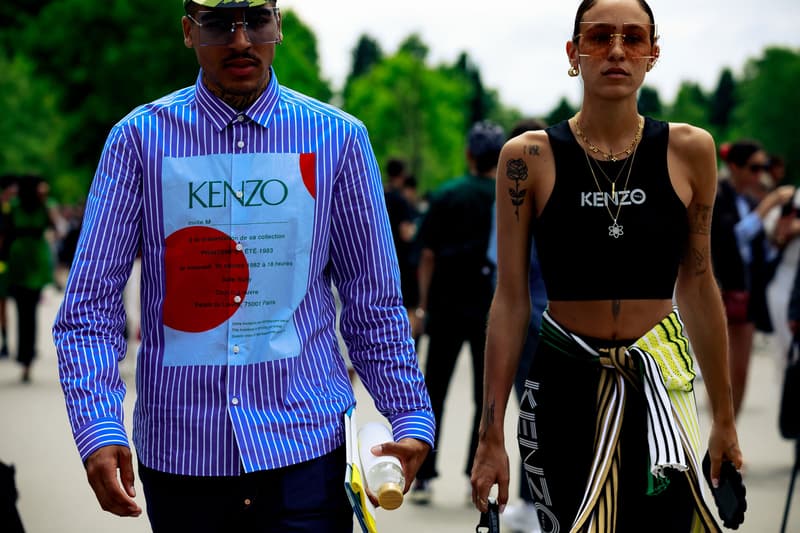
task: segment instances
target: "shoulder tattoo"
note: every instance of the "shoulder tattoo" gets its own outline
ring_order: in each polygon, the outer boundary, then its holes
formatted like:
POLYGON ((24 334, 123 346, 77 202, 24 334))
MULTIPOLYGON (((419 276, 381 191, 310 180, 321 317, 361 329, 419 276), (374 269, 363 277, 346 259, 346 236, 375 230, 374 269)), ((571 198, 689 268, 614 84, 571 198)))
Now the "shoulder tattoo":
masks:
POLYGON ((528 174, 528 167, 523 159, 512 159, 507 162, 506 169, 506 174, 507 178, 514 181, 514 188, 508 188, 511 202, 515 209, 515 214, 518 222, 519 220, 519 208, 524 202, 527 188, 520 188, 521 182, 527 180, 528 174))

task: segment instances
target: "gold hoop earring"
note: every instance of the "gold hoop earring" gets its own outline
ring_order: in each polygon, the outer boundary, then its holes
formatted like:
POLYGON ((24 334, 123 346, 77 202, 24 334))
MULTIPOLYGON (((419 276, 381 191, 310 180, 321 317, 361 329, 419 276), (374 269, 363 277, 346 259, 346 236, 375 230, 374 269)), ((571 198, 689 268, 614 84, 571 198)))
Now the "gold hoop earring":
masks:
POLYGON ((573 65, 568 71, 568 75, 571 77, 576 77, 578 76, 580 72, 578 67, 573 65))

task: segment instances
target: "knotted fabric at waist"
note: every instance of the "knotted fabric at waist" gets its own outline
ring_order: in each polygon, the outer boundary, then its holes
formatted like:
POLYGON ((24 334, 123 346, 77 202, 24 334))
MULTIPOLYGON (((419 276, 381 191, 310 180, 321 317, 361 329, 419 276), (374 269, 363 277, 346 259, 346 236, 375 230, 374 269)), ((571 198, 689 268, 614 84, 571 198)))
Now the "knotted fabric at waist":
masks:
POLYGON ((620 455, 619 441, 628 386, 640 390, 646 401, 649 455, 651 474, 656 479, 663 479, 667 468, 686 474, 697 506, 693 531, 720 531, 705 502, 699 480, 700 465, 698 459, 700 445, 699 428, 693 390, 694 371, 688 343, 678 311, 675 307, 672 312, 648 332, 630 345, 596 348, 588 341, 562 327, 545 310, 540 339, 556 350, 570 356, 597 362, 604 370, 600 375, 597 393, 597 414, 593 461, 583 500, 571 529, 572 532, 613 532, 616 528, 616 482, 619 473, 620 455))

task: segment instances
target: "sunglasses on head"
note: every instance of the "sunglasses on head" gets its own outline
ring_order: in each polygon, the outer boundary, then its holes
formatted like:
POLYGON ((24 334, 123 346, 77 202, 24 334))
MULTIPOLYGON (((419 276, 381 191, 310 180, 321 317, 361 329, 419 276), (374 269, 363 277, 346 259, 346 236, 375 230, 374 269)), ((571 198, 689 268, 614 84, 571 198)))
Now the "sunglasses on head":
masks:
POLYGON ((578 41, 579 55, 594 57, 606 57, 618 38, 626 55, 632 58, 653 58, 653 44, 656 38, 656 26, 652 24, 626 23, 622 25, 622 32, 618 31, 618 26, 612 23, 594 22, 580 22, 580 33, 574 37, 578 41))

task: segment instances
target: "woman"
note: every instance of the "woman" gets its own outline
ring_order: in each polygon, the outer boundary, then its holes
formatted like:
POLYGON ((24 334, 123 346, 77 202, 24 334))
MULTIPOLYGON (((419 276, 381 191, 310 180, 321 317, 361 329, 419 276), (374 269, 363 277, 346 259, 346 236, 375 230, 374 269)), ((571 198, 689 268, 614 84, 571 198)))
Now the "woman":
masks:
POLYGON ((579 114, 542 132, 528 132, 509 141, 502 151, 497 179, 498 283, 489 318, 485 371, 484 409, 472 477, 474 505, 485 512, 490 487, 497 482, 499 504, 508 500, 508 464, 503 435, 504 414, 529 319, 528 265, 531 237, 535 239, 549 302, 519 413, 519 447, 544 531, 605 531, 689 531, 692 526, 719 530, 698 492, 700 442, 692 384, 694 372, 683 327, 684 322, 703 372, 713 416, 709 442, 712 482, 718 482, 721 462, 729 459, 738 469, 742 463, 731 402, 723 307, 710 265, 709 225, 716 185, 715 145, 709 133, 689 125, 658 122, 637 115, 637 91, 660 54, 651 8, 642 0, 584 0, 578 8, 572 40, 566 45, 571 75, 584 77, 583 103, 579 114), (650 424, 670 439, 664 442, 647 429, 650 424), (643 516, 658 517, 645 527, 635 520, 643 516), (673 290, 682 313, 673 308, 673 290), (645 394, 661 400, 648 403, 645 394))
POLYGON ((17 312, 17 360, 23 368, 21 379, 24 384, 30 382, 30 368, 36 354, 37 314, 42 289, 53 281, 54 264, 50 245, 45 235, 46 231, 55 227, 56 221, 48 202, 49 186, 45 180, 36 176, 24 176, 19 180, 18 200, 13 203, 10 216, 12 241, 9 248, 8 267, 9 292, 16 302, 17 312))
POLYGON ((773 328, 766 302, 766 287, 771 276, 779 251, 765 236, 764 221, 771 211, 789 200, 794 190, 793 186, 784 185, 757 197, 767 170, 768 156, 759 143, 753 140, 742 139, 731 143, 725 155, 728 177, 719 181, 712 220, 711 249, 713 267, 722 295, 726 317, 733 404, 736 416, 740 412, 745 393, 755 330, 770 332, 773 328))

